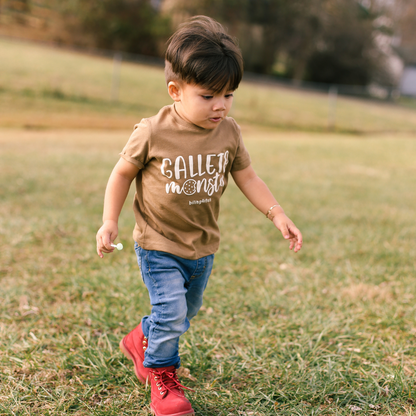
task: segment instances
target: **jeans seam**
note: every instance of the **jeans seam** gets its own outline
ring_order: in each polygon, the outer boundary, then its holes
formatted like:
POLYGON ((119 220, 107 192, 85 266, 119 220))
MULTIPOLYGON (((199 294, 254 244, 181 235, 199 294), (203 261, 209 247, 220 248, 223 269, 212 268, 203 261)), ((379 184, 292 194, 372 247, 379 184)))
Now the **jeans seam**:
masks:
POLYGON ((142 268, 142 257, 140 248, 138 245, 137 250, 137 251, 139 259, 139 267, 141 271, 142 268))
MULTIPOLYGON (((149 251, 146 251, 146 256, 148 267, 148 274, 151 282, 154 287, 155 287, 157 296, 158 297, 158 301, 160 301, 161 296, 160 291, 160 289, 156 282, 156 281, 152 276, 149 257, 149 251)), ((162 306, 162 311, 161 316, 163 320, 165 317, 165 308, 166 307, 162 306)), ((155 325, 153 329, 153 331, 159 328, 159 327, 158 323, 155 323, 155 325)))
POLYGON ((190 280, 192 280, 199 276, 200 275, 195 275, 195 274, 198 269, 199 265, 199 260, 201 259, 197 259, 196 262, 196 266, 189 279, 190 280))

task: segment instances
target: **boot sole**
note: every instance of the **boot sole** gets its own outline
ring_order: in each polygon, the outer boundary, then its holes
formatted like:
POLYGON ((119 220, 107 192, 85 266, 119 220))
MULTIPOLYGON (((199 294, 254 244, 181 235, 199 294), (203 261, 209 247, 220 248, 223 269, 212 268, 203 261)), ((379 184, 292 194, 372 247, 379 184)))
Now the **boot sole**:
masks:
POLYGON ((158 414, 154 408, 152 404, 150 405, 151 409, 151 413, 156 416, 195 416, 195 412, 193 410, 190 412, 184 412, 168 414, 158 414))
POLYGON ((146 384, 146 379, 143 378, 139 373, 136 367, 136 363, 133 357, 129 352, 127 348, 124 344, 124 338, 120 341, 119 346, 119 347, 121 351, 129 360, 133 361, 134 366, 134 370, 137 377, 142 384, 146 384))

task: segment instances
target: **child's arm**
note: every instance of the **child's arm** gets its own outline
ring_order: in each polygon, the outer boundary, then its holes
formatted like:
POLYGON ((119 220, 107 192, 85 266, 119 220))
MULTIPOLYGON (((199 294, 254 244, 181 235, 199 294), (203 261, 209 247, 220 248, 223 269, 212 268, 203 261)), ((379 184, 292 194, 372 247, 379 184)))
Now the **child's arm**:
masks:
POLYGON ((290 241, 290 249, 294 248, 295 253, 300 250, 303 242, 301 233, 291 220, 286 216, 282 208, 278 203, 265 183, 258 177, 253 168, 251 166, 239 171, 231 172, 234 180, 237 185, 250 202, 259 210, 264 214, 268 213, 274 224, 281 232, 284 238, 290 241), (269 213, 270 208, 275 206, 270 212, 269 213))
POLYGON ((116 238, 118 234, 118 219, 122 208, 129 191, 131 183, 136 176, 139 170, 136 166, 120 157, 120 159, 113 170, 108 181, 105 194, 104 202, 103 223, 102 227, 98 231, 96 236, 97 246, 97 253, 103 259, 103 253, 111 253, 115 249, 110 245, 116 238))

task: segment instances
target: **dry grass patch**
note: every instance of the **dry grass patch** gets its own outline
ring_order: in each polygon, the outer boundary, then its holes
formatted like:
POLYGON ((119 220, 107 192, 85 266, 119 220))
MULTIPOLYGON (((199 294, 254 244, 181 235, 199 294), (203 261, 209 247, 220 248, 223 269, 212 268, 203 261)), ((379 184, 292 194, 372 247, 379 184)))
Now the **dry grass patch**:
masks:
POLYGON ((383 282, 379 285, 372 285, 361 283, 353 284, 346 288, 342 289, 342 296, 346 296, 350 297, 352 301, 359 300, 366 301, 389 302, 393 301, 395 298, 394 287, 394 283, 390 282, 383 282))

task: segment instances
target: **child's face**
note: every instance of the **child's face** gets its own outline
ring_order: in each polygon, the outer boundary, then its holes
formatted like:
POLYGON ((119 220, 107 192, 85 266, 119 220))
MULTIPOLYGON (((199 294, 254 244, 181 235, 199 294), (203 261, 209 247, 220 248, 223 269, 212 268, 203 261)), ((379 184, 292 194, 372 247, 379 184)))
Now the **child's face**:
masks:
POLYGON ((197 85, 171 81, 168 85, 169 94, 175 102, 175 106, 178 113, 183 119, 200 127, 207 129, 215 129, 227 115, 231 108, 233 100, 233 91, 223 91, 220 93, 214 93, 208 89, 197 85))

